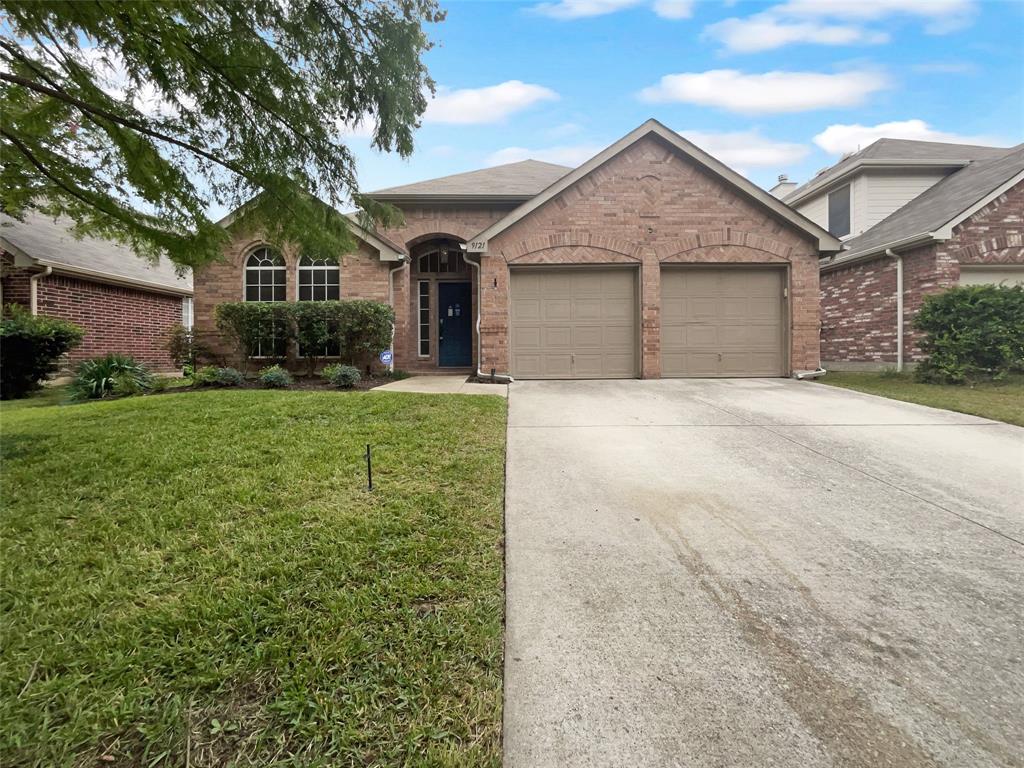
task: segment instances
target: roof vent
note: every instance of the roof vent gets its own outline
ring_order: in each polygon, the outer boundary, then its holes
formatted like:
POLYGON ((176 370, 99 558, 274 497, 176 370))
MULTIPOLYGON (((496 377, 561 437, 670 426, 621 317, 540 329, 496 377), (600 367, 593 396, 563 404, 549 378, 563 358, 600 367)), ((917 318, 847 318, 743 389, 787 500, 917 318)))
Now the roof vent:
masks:
POLYGON ((788 181, 788 175, 786 174, 779 174, 778 177, 778 182, 780 183, 784 183, 788 181))

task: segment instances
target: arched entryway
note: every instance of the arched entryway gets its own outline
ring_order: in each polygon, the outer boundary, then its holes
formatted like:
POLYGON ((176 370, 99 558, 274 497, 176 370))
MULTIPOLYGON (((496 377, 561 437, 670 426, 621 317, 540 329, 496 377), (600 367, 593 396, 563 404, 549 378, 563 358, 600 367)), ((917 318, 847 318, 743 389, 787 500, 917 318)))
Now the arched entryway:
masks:
POLYGON ((423 239, 410 247, 410 269, 413 336, 417 367, 447 370, 470 369, 474 363, 475 335, 475 276, 463 256, 462 241, 452 236, 438 235, 423 239))

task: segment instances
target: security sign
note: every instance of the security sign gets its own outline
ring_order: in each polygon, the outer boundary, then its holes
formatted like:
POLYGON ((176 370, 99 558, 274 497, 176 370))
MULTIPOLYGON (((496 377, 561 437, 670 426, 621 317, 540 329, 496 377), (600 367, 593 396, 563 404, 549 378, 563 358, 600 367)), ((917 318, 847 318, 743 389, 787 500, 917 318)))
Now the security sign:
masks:
POLYGON ((379 355, 379 359, 382 364, 386 365, 390 365, 393 360, 393 354, 392 350, 383 350, 379 355))

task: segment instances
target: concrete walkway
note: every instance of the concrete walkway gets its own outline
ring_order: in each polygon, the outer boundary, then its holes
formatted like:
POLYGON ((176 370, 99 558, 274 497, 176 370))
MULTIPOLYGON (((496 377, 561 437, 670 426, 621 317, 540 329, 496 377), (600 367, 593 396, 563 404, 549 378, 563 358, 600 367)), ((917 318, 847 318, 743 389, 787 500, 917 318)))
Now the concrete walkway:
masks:
POLYGON ((522 382, 511 385, 507 475, 507 600, 505 758, 507 768, 770 766, 1020 766, 1024 748, 1024 429, 812 383, 777 380, 522 382))
POLYGON ((487 395, 507 397, 508 385, 471 383, 467 382, 467 374, 454 376, 448 375, 436 375, 414 376, 377 387, 370 391, 376 392, 380 391, 448 394, 487 395))

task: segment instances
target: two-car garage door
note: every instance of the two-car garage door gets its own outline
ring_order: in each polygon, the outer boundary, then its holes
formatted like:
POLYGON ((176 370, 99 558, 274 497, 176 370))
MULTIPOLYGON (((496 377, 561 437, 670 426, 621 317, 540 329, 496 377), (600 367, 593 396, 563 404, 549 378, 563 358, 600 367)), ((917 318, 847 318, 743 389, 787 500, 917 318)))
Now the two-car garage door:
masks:
MULTIPOLYGON (((513 375, 520 378, 627 378, 639 375, 638 272, 634 269, 595 267, 514 269, 511 274, 511 359, 513 375)), ((671 377, 784 376, 784 270, 748 267, 665 267, 661 273, 661 375, 671 377)))

